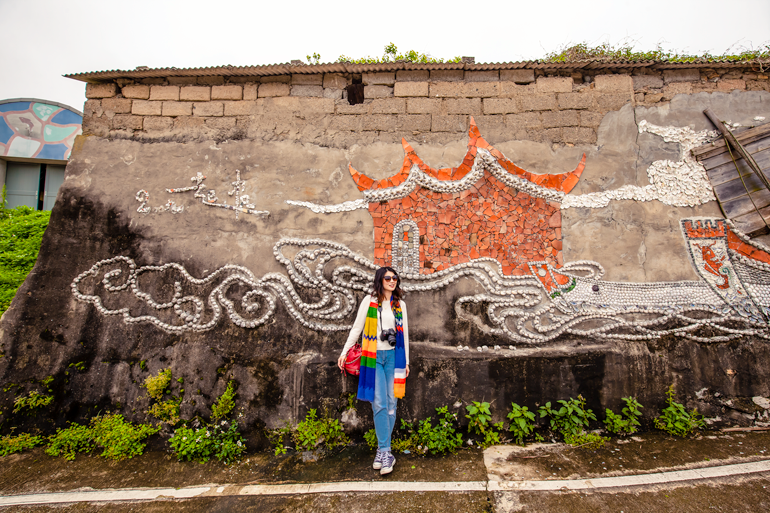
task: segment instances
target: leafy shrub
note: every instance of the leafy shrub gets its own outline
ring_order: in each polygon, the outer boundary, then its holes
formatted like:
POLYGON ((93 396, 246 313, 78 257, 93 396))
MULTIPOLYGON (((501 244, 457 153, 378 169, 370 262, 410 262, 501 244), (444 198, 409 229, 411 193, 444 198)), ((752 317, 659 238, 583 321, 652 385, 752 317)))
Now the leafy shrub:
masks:
MULTIPOLYGON (((267 430, 267 436, 274 448, 274 454, 277 455, 285 454, 288 448, 285 444, 286 441, 290 439, 293 431, 289 422, 287 421, 283 427, 270 430, 267 430)), ((375 436, 375 448, 377 442, 375 436)))
POLYGON ((293 437, 297 450, 314 450, 322 444, 328 449, 332 449, 339 446, 344 446, 348 444, 349 440, 343 431, 342 426, 338 419, 332 419, 326 411, 322 418, 317 418, 317 411, 314 409, 310 409, 307 414, 305 419, 299 423, 294 431, 293 437))
POLYGON ((45 451, 48 455, 57 457, 61 456, 67 460, 71 461, 75 459, 76 453, 81 452, 89 452, 93 449, 95 444, 92 430, 87 426, 73 423, 68 427, 63 429, 59 428, 55 434, 49 438, 48 445, 45 451))
POLYGON ((146 388, 149 396, 157 401, 161 401, 163 396, 167 391, 167 390, 172 378, 171 368, 166 369, 160 370, 156 376, 150 376, 146 378, 142 385, 142 387, 146 388))
POLYGON ((28 433, 23 433, 16 436, 5 436, 0 439, 0 458, 14 453, 18 453, 42 444, 44 439, 40 436, 34 436, 28 433))
POLYGON ((506 417, 510 420, 508 430, 513 434, 515 442, 519 445, 523 445, 523 440, 532 434, 535 428, 535 413, 528 410, 527 406, 520 406, 515 403, 511 403, 511 410, 506 417))
POLYGON ((18 396, 14 402, 14 413, 25 412, 29 415, 33 415, 36 410, 49 405, 53 400, 53 395, 43 395, 36 391, 32 391, 26 396, 18 396))
POLYGON ((236 422, 231 423, 229 429, 222 429, 228 421, 222 421, 217 424, 209 424, 197 429, 182 427, 176 429, 174 434, 169 440, 170 445, 180 461, 193 461, 204 463, 213 457, 225 463, 229 463, 241 457, 246 450, 245 441, 240 433, 236 422))
MULTIPOLYGON (((378 441, 375 429, 371 429, 364 434, 364 439, 370 449, 374 450, 378 448, 378 441)), ((404 422, 402 418, 402 427, 404 422)))
POLYGON ((687 412, 683 405, 674 401, 675 390, 673 383, 668 389, 666 393, 668 406, 661 411, 661 415, 654 420, 656 428, 663 430, 672 435, 684 437, 705 426, 702 415, 698 413, 697 408, 687 412))
POLYGON ((469 433, 473 432, 480 435, 484 433, 491 420, 490 404, 487 402, 480 402, 474 401, 465 407, 469 414, 465 416, 469 420, 468 429, 469 433))
POLYGON ((172 373, 170 368, 160 370, 156 376, 148 376, 143 382, 142 387, 146 388, 150 398, 156 401, 145 413, 171 425, 176 425, 180 419, 180 411, 179 406, 181 402, 182 398, 173 396, 163 401, 163 397, 166 393, 170 393, 170 386, 172 378, 172 373))
POLYGON ((129 459, 142 454, 146 445, 142 441, 150 436, 159 432, 160 428, 145 424, 135 424, 125 421, 121 414, 109 414, 92 418, 90 424, 96 445, 104 449, 101 456, 108 459, 117 460, 129 459))
POLYGON ((469 413, 465 417, 469 419, 468 432, 472 432, 484 437, 478 444, 482 449, 501 442, 499 431, 503 430, 503 423, 499 422, 494 424, 491 423, 491 418, 490 404, 486 402, 471 401, 473 402, 465 407, 469 413))
POLYGON ((538 409, 541 418, 548 416, 550 419, 550 426, 551 430, 559 433, 577 435, 584 431, 588 425, 590 420, 597 420, 591 409, 585 409, 585 399, 579 394, 577 399, 562 400, 556 401, 563 406, 557 410, 552 410, 550 401, 538 409))
POLYGON ((418 450, 422 450, 423 453, 428 452, 435 454, 453 453, 462 446, 462 434, 456 432, 454 425, 457 419, 456 414, 449 413, 447 406, 436 408, 437 418, 437 423, 434 427, 431 422, 431 417, 419 422, 419 426, 414 443, 418 450))
POLYGON ((19 287, 23 282, 33 267, 38 255, 42 238, 50 219, 50 211, 37 211, 25 206, 9 209, 5 208, 5 186, 3 186, 3 193, 0 202, 0 316, 9 307, 19 287))
POLYGON ((626 407, 623 408, 621 412, 623 416, 615 414, 612 410, 606 408, 606 416, 604 423, 609 432, 622 435, 635 433, 640 425, 639 418, 642 416, 640 410, 644 407, 633 397, 626 397, 621 399, 626 403, 626 407))
POLYGON ((229 381, 225 392, 221 395, 212 407, 212 415, 211 417, 213 421, 218 421, 228 417, 235 405, 234 399, 235 395, 235 381, 229 381))
POLYGON ((586 433, 585 429, 591 420, 597 420, 592 410, 585 407, 585 399, 579 394, 577 399, 562 400, 556 401, 562 405, 558 410, 551 409, 551 401, 538 409, 541 418, 548 416, 550 420, 550 427, 552 431, 561 433, 564 438, 565 443, 577 447, 600 448, 608 439, 592 433, 586 433))
POLYGON ((181 398, 172 397, 172 398, 165 401, 158 402, 152 405, 147 411, 148 414, 156 418, 162 422, 166 422, 174 426, 180 420, 180 410, 179 406, 181 402, 181 398))
POLYGON ((131 458, 142 454, 146 445, 143 440, 156 433, 161 429, 145 424, 135 424, 128 422, 119 414, 108 414, 93 417, 88 426, 81 425, 74 423, 68 428, 57 430, 56 434, 50 437, 46 453, 52 456, 61 456, 68 460, 74 460, 76 453, 81 452, 90 452, 97 446, 103 449, 101 457, 118 461, 131 458))

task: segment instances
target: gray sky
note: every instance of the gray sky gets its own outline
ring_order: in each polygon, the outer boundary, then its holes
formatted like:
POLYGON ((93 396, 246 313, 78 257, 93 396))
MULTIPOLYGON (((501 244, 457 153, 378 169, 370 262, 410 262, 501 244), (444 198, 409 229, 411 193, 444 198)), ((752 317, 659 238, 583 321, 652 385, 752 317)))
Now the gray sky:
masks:
POLYGON ((136 0, 0 0, 0 33, 6 42, 0 50, 0 98, 33 97, 61 102, 82 110, 85 84, 61 77, 66 73, 135 68, 140 65, 155 67, 200 67, 220 65, 252 65, 285 62, 318 52, 323 62, 334 61, 341 53, 353 57, 381 55, 385 45, 392 41, 401 50, 415 49, 437 57, 474 56, 477 62, 500 62, 535 59, 571 43, 631 42, 637 49, 653 49, 659 43, 669 50, 721 53, 731 47, 756 47, 770 41, 770 1, 766 0, 649 0, 642 2, 599 0, 578 3, 573 0, 441 2, 329 2, 298 0, 284 2, 136 0))

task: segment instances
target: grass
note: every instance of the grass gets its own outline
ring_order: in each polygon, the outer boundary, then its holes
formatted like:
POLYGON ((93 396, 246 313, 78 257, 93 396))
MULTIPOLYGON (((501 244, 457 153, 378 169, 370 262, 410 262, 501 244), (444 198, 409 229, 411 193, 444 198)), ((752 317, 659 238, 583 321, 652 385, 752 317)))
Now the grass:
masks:
POLYGON ((630 43, 624 42, 614 45, 607 42, 595 45, 583 42, 576 44, 569 44, 554 52, 549 53, 541 60, 545 62, 571 62, 588 60, 601 61, 662 61, 673 62, 716 61, 727 60, 750 61, 770 58, 770 44, 766 43, 761 44, 756 48, 741 48, 737 49, 729 48, 722 54, 713 54, 709 52, 697 53, 680 52, 675 50, 668 50, 659 45, 653 50, 635 50, 630 43))
POLYGON ((3 188, 2 201, 0 205, 0 316, 7 310, 17 291, 35 264, 41 244, 42 237, 48 225, 50 217, 50 211, 37 211, 25 206, 9 209, 5 208, 5 188, 3 188))

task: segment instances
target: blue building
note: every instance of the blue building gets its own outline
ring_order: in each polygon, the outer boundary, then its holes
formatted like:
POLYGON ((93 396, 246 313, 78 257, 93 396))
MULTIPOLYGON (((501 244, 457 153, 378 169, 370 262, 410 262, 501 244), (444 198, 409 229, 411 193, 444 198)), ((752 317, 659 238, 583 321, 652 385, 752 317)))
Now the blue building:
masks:
POLYGON ((59 188, 64 180, 65 169, 76 136, 82 133, 82 112, 63 104, 39 99, 9 99, 0 101, 0 184, 5 184, 8 208, 26 205, 37 210, 50 210, 53 206, 59 188))

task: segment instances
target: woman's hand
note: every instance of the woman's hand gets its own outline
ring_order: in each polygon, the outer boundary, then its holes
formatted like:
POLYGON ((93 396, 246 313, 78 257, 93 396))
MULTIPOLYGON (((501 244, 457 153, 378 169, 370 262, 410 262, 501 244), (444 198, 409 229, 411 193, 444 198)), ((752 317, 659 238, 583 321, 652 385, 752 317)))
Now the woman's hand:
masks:
POLYGON ((344 366, 346 355, 341 355, 338 359, 337 364, 339 368, 339 369, 344 371, 344 366))
POLYGON ((410 373, 410 368, 408 364, 406 366, 406 377, 408 377, 410 373))

